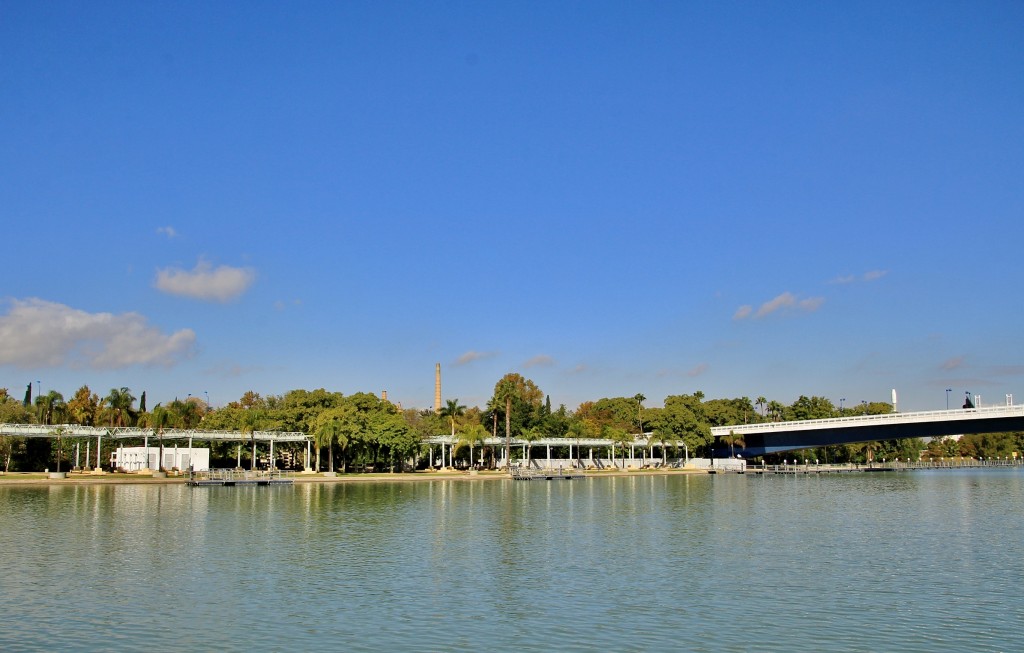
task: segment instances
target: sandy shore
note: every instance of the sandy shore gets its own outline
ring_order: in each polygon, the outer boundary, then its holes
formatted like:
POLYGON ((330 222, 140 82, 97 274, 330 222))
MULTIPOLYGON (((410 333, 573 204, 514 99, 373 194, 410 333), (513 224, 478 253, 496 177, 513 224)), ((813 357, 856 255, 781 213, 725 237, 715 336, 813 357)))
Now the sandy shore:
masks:
MULTIPOLYGON (((444 471, 439 472, 389 473, 363 473, 341 474, 331 477, 315 474, 295 473, 288 477, 296 483, 354 483, 377 482, 426 482, 440 480, 479 481, 509 479, 508 473, 485 471, 477 473, 444 471)), ((184 476, 161 478, 154 478, 148 475, 112 473, 97 474, 85 473, 69 473, 66 479, 51 479, 45 472, 12 473, 0 474, 0 485, 93 485, 116 484, 184 484, 188 478, 184 476)), ((647 470, 605 471, 590 471, 585 474, 589 478, 632 476, 696 474, 706 474, 706 470, 684 469, 651 469, 647 470)))

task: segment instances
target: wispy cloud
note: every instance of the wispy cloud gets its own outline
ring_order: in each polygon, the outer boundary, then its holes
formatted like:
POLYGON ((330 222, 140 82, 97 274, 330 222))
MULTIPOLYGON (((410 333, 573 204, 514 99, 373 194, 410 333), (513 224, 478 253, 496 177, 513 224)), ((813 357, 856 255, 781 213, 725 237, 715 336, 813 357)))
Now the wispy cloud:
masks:
POLYGON ((990 373, 996 376, 1020 376, 1024 375, 1024 365, 998 365, 992 367, 990 373))
POLYGON ((755 311, 751 305, 744 305, 739 307, 734 314, 733 320, 741 320, 751 318, 760 319, 781 311, 815 312, 825 301, 823 297, 800 298, 787 291, 765 302, 755 311))
POLYGON ((169 239, 175 239, 178 235, 174 227, 170 226, 157 227, 156 232, 157 234, 165 236, 169 239))
POLYGON ((945 361, 940 365, 940 369, 944 371, 952 371, 964 367, 965 361, 964 356, 956 356, 945 361))
POLYGON ((888 270, 882 270, 876 269, 864 273, 860 275, 840 275, 827 283, 839 285, 848 284, 859 282, 870 282, 875 281, 884 277, 888 274, 888 270))
POLYGON ((696 377, 701 375, 705 373, 709 368, 708 364, 703 362, 698 364, 694 367, 687 371, 686 374, 689 377, 696 377))
POLYGON ((171 365, 192 354, 196 334, 190 329, 183 329, 168 335, 149 325, 145 316, 135 313, 114 314, 108 313, 90 313, 61 304, 31 298, 24 300, 12 300, 10 312, 0 318, 0 365, 9 364, 22 368, 70 366, 115 369, 135 365, 171 365))
POLYGON ((207 368, 204 373, 210 376, 225 378, 236 378, 259 372, 265 371, 263 367, 257 366, 244 366, 235 362, 224 360, 216 363, 212 366, 207 368))
POLYGON ((523 365, 524 368, 543 367, 552 367, 555 363, 554 359, 550 356, 546 355, 537 355, 526 361, 523 365))
POLYGON ((482 360, 492 358, 496 355, 496 352, 482 352, 471 350, 464 353, 457 358, 454 364, 456 366, 461 366, 469 364, 479 360, 482 360))
POLYGON ((589 371, 590 367, 584 363, 580 363, 573 367, 569 372, 571 374, 581 374, 589 371))
POLYGON ((206 260, 200 260, 192 270, 188 271, 177 268, 158 269, 155 287, 166 293, 199 300, 224 302, 235 299, 245 292, 255 280, 255 272, 249 268, 240 268, 224 265, 214 268, 206 260))

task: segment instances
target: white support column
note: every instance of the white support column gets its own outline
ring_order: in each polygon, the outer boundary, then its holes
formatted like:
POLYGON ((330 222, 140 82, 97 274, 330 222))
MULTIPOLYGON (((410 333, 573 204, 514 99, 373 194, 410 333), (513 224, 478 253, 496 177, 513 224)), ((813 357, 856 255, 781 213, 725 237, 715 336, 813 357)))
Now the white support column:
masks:
POLYGON ((276 467, 275 463, 274 454, 274 441, 273 439, 270 440, 269 455, 268 467, 271 471, 276 467))
POLYGON ((75 449, 75 468, 80 468, 80 443, 76 442, 75 449))
POLYGON ((87 440, 86 441, 87 449, 85 457, 86 461, 86 466, 88 467, 90 459, 90 449, 91 441, 87 440))
POLYGON ((550 444, 549 444, 547 445, 546 446, 546 451, 547 461, 546 468, 549 469, 551 468, 551 451, 550 444))
POLYGON ((102 470, 101 463, 101 447, 102 435, 98 435, 97 438, 96 470, 102 470))

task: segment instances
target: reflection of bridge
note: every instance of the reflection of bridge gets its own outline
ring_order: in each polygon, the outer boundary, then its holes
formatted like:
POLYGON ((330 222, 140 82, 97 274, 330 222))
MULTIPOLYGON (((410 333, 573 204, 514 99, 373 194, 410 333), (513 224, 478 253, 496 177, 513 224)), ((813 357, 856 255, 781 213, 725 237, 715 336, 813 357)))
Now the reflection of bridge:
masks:
POLYGON ((729 436, 735 437, 738 443, 731 448, 731 454, 750 457, 801 449, 881 440, 1014 431, 1024 431, 1024 404, 981 408, 882 414, 800 421, 763 423, 716 427, 711 428, 716 440, 716 455, 730 456, 729 436))

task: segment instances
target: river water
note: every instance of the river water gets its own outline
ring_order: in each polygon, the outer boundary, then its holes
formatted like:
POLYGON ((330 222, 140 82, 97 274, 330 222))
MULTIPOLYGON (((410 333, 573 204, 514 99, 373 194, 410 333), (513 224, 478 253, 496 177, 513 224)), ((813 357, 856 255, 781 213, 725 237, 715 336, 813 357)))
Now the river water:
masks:
POLYGON ((571 481, 457 481, 302 484, 283 487, 191 488, 173 485, 0 486, 0 650, 237 651, 655 650, 726 651, 1024 651, 1021 542, 1024 538, 1024 471, 1009 469, 930 471, 819 476, 690 475, 599 478, 571 481))

